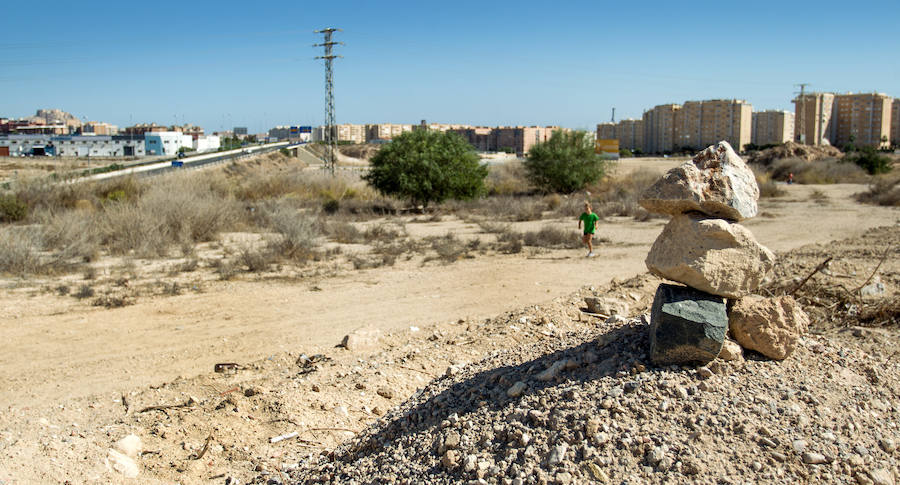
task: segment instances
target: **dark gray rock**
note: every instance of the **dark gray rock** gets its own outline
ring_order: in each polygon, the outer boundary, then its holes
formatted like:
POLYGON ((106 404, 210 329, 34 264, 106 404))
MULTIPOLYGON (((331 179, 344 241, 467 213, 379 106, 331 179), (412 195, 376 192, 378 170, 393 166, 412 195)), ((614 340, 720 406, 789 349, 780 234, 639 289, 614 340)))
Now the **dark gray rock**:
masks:
POLYGON ((724 298, 687 287, 665 284, 661 284, 657 289, 651 311, 650 338, 650 358, 657 365, 692 363, 705 364, 714 360, 721 350, 728 327, 728 320, 724 298))

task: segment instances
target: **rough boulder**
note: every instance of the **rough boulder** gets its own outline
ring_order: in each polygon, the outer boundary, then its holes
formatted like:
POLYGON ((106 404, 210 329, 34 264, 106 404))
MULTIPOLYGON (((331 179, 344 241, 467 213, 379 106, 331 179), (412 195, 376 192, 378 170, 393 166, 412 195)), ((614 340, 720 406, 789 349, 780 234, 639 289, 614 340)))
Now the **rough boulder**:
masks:
POLYGON ((756 216, 758 211, 759 190, 754 174, 727 142, 723 141, 709 147, 684 164, 671 170, 643 193, 638 203, 646 209, 652 212, 675 215, 691 211, 697 211, 715 217, 738 221, 756 216))
POLYGON ((728 328, 725 299, 690 288, 662 283, 657 290, 651 310, 650 337, 650 358, 657 365, 692 363, 705 364, 715 359, 721 351, 728 328))
POLYGON ((685 284, 702 291, 730 298, 738 298, 754 291, 774 265, 775 256, 770 250, 759 244, 751 232, 739 224, 731 224, 721 219, 709 219, 686 215, 677 215, 670 220, 654 243, 645 261, 648 268, 655 275, 685 284))
POLYGON ((770 358, 780 360, 785 359, 794 351, 800 338, 807 330, 809 323, 809 317, 791 296, 768 298, 753 295, 736 301, 729 312, 729 328, 734 339, 744 348, 756 351, 770 358))

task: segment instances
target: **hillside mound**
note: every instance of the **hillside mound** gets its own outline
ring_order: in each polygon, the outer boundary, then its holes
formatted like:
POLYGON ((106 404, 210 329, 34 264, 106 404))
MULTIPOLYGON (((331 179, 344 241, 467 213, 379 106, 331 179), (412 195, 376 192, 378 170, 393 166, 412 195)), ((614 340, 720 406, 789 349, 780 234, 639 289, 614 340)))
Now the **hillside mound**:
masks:
MULTIPOLYGON (((807 246, 779 256, 775 275, 761 291, 765 294, 793 293, 811 312, 814 332, 803 337, 795 353, 780 363, 750 352, 732 361, 716 360, 706 367, 652 367, 648 361, 647 317, 643 315, 630 318, 612 317, 603 323, 492 354, 478 363, 450 370, 332 453, 312 455, 291 473, 291 481, 302 483, 607 483, 893 483, 900 464, 897 451, 900 404, 896 300, 900 274, 895 253, 900 228, 891 226, 827 246, 807 246), (877 276, 880 287, 865 291, 877 276)), ((647 289, 646 274, 616 286, 647 289)))
POLYGON ((842 152, 838 149, 832 146, 818 146, 798 144, 794 142, 789 141, 781 145, 751 153, 747 158, 748 163, 767 166, 777 160, 792 158, 798 158, 807 161, 814 161, 829 158, 837 158, 842 156, 842 152))

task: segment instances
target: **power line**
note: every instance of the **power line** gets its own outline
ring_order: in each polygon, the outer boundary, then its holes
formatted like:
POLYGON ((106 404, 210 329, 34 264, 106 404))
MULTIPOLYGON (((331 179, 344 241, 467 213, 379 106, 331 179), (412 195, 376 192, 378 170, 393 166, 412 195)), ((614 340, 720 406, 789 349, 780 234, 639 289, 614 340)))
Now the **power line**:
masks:
POLYGON ((326 146, 325 163, 325 170, 330 170, 332 177, 335 173, 336 157, 336 148, 337 136, 335 124, 333 83, 333 59, 343 57, 333 54, 333 45, 344 45, 344 42, 336 42, 332 40, 333 33, 342 30, 337 28, 325 28, 314 32, 324 34, 324 42, 320 44, 314 44, 313 47, 324 47, 324 55, 315 58, 325 60, 326 109, 324 141, 326 146))

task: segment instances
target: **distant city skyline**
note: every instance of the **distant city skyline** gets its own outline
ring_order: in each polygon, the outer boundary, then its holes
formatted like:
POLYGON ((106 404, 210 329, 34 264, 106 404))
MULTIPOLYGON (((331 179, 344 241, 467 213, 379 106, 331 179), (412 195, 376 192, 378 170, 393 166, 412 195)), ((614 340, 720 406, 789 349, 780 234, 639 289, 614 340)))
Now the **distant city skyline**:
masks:
POLYGON ((81 5, 52 1, 37 5, 19 2, 6 5, 5 37, 0 43, 0 116, 25 117, 40 108, 59 108, 88 120, 105 121, 122 127, 138 123, 178 124, 195 123, 210 132, 246 125, 253 134, 284 124, 321 125, 324 120, 324 74, 314 29, 333 26, 344 29, 335 38, 346 43, 335 51, 345 57, 334 62, 337 123, 417 123, 421 121, 483 125, 556 125, 593 130, 597 123, 608 121, 615 106, 617 119, 636 118, 655 105, 717 98, 746 100, 756 110, 793 110, 794 83, 809 82, 808 91, 879 92, 900 97, 900 65, 889 56, 900 49, 900 37, 894 34, 900 3, 878 1, 855 5, 864 22, 838 2, 759 2, 752 5, 717 2, 614 4, 580 1, 548 6, 547 2, 461 2, 434 4, 420 2, 256 5, 234 2, 81 5))

